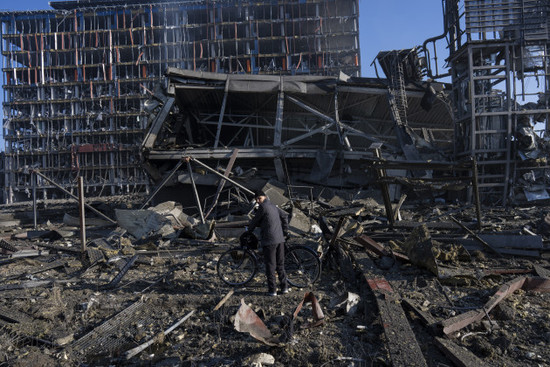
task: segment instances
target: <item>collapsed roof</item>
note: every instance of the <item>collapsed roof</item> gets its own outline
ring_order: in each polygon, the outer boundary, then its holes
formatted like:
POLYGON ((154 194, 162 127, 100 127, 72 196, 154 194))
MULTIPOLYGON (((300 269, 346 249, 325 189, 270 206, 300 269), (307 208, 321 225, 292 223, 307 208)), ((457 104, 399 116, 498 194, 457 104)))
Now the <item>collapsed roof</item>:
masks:
MULTIPOLYGON (((372 143, 381 143, 389 152, 398 153, 387 97, 387 87, 380 80, 345 76, 285 76, 220 74, 169 68, 166 73, 168 80, 167 96, 156 94, 157 100, 154 106, 149 133, 143 146, 147 158, 151 160, 179 159, 187 155, 205 158, 227 158, 233 148, 239 148, 239 157, 260 158, 291 157, 314 158, 319 150, 341 152, 346 159, 360 159, 370 154, 369 149, 372 143), (159 113, 169 97, 174 97, 176 107, 168 114, 159 113), (166 118, 159 122, 158 116, 166 118)), ((445 101, 445 84, 432 84, 438 96, 429 112, 423 109, 420 103, 426 92, 425 85, 407 85, 409 125, 420 135, 443 150, 452 150, 452 121, 449 109, 445 101)))

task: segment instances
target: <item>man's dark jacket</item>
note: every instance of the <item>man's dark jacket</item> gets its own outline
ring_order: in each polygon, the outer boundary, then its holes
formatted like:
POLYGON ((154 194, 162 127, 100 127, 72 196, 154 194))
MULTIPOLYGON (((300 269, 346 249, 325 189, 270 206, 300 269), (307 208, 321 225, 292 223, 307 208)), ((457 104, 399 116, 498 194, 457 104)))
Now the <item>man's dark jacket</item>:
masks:
POLYGON ((260 205, 255 215, 251 220, 249 224, 249 231, 253 231, 257 227, 261 227, 261 239, 262 247, 285 242, 285 235, 288 229, 288 214, 274 205, 266 198, 260 205))

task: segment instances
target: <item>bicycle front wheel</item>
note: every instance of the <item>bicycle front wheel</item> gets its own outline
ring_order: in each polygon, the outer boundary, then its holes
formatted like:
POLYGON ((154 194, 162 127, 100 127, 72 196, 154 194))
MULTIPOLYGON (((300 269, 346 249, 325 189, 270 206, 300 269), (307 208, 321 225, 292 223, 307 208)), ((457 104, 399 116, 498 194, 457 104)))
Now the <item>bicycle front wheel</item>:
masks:
POLYGON ((227 251, 222 254, 219 259, 216 266, 218 275, 222 281, 231 286, 241 286, 246 284, 253 278, 257 271, 257 262, 255 256, 247 249, 239 248, 235 248, 227 251))
POLYGON ((310 248, 305 246, 294 246, 287 249, 285 253, 285 269, 287 276, 288 283, 292 286, 302 288, 310 286, 319 278, 321 270, 321 263, 317 253, 310 248))

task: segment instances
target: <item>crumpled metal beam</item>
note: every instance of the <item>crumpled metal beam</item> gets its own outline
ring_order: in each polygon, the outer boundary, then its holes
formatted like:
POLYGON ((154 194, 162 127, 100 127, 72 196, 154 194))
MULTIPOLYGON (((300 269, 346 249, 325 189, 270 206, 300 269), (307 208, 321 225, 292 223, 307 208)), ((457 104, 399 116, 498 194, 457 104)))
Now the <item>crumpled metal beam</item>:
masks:
POLYGON ((319 326, 324 323, 324 315, 320 305, 317 299, 312 292, 307 292, 304 296, 303 300, 300 303, 296 308, 293 314, 293 322, 301 310, 304 304, 311 302, 312 306, 313 322, 302 326, 302 328, 309 328, 319 326))
POLYGON ((364 248, 369 250, 381 256, 394 257, 402 261, 406 262, 410 262, 410 259, 405 255, 398 252, 392 251, 393 250, 388 251, 380 244, 373 239, 368 236, 364 234, 362 234, 354 238, 357 242, 361 244, 364 248))
POLYGON ((499 303, 505 298, 512 294, 517 290, 522 289, 526 291, 550 292, 550 278, 530 277, 518 277, 502 285, 499 289, 488 301, 483 307, 458 315, 443 321, 441 324, 444 334, 449 335, 473 323, 481 320, 499 303))
POLYGON ((364 276, 370 288, 373 292, 377 303, 380 319, 384 328, 384 332, 387 340, 386 344, 391 357, 392 366, 407 366, 427 367, 421 348, 409 323, 401 305, 401 301, 398 294, 393 291, 388 281, 384 278, 370 278, 365 274, 364 276))
POLYGON ((111 282, 104 286, 106 290, 107 289, 111 289, 115 288, 124 276, 133 265, 137 259, 139 255, 136 254, 129 259, 119 273, 115 276, 111 282))

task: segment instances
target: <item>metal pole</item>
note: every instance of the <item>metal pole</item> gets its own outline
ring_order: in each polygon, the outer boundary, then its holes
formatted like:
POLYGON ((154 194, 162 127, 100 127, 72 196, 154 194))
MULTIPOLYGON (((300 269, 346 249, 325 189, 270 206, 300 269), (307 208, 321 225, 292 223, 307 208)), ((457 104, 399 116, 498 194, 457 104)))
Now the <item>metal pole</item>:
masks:
POLYGON ((172 170, 167 177, 163 179, 163 180, 149 197, 142 205, 139 209, 144 209, 145 207, 156 195, 173 176, 181 166, 184 162, 183 160, 180 160, 177 164, 172 170))
POLYGON ((187 160, 187 165, 189 174, 195 197, 196 202, 198 207, 201 218, 201 223, 205 224, 205 219, 200 202, 200 198, 199 198, 193 175, 191 164, 189 160, 187 160))
POLYGON ((275 125, 274 136, 274 146, 277 147, 281 146, 282 138, 282 130, 284 110, 284 92, 283 87, 284 85, 282 81, 282 75, 280 78, 280 88, 278 96, 275 125))
POLYGON ((472 231, 467 227, 455 218, 453 216, 449 216, 450 219, 457 224, 475 239, 490 250, 499 257, 502 257, 501 253, 499 252, 489 244, 472 231))
POLYGON ((254 195, 254 192, 250 190, 242 185, 227 177, 208 166, 195 158, 191 157, 189 157, 189 159, 198 164, 210 172, 229 182, 238 187, 242 189, 246 192, 251 195, 254 195))
MULTIPOLYGON (((205 217, 208 218, 208 217, 212 211, 213 211, 217 204, 222 190, 225 185, 225 181, 221 180, 219 183, 216 193, 210 208, 206 211, 205 217)), ((231 172, 233 166, 238 154, 238 150, 239 149, 235 148, 230 158, 230 160, 226 168, 224 173, 224 177, 227 177, 231 172)))
MULTIPOLYGON (((477 161, 475 156, 472 156, 472 181, 474 193, 474 197, 476 209, 477 221, 477 226, 480 231, 482 227, 481 216, 481 207, 479 191, 478 180, 478 172, 477 161)), ((506 179, 508 179, 507 176, 506 179)))
POLYGON ((31 173, 32 186, 33 200, 33 221, 35 231, 37 228, 37 196, 36 198, 37 192, 36 194, 37 179, 36 175, 33 173, 31 173))
POLYGON ((226 107, 228 95, 229 81, 230 80, 226 80, 224 95, 221 108, 218 122, 216 135, 215 137, 214 148, 217 148, 219 144, 221 131, 223 122, 224 115, 226 107))
MULTIPOLYGON (((473 65, 474 67, 473 52, 473 48, 470 43, 467 48, 468 53, 469 75, 468 74, 469 82, 469 98, 471 111, 470 114, 470 132, 469 141, 470 139, 469 148, 469 152, 471 156, 475 156, 478 148, 476 144, 477 133, 476 114, 476 108, 477 110, 475 94, 476 92, 473 65)), ((468 199, 471 200, 473 194, 471 188, 468 188, 468 199)))
MULTIPOLYGON (((380 183, 386 214, 387 220, 392 228, 394 224, 393 209, 391 204, 391 200, 387 183, 382 180, 386 177, 386 173, 384 168, 376 168, 378 179, 380 183)), ((382 159, 381 149, 378 146, 374 151, 374 156, 380 160, 375 164, 375 167, 379 165, 382 159)))
POLYGON ((84 188, 83 177, 79 175, 78 179, 79 201, 79 205, 80 227, 80 234, 81 248, 82 256, 84 256, 86 249, 86 239, 85 216, 85 209, 84 192, 84 188))
POLYGON ((338 90, 336 87, 334 95, 334 106, 335 116, 336 126, 340 142, 341 145, 346 147, 349 151, 353 150, 350 144, 348 137, 344 135, 344 132, 340 121, 338 105, 338 90))
MULTIPOLYGON (((38 171, 35 170, 31 172, 33 172, 47 181, 74 199, 79 200, 79 198, 61 186, 56 183, 52 180, 38 171)), ((112 223, 114 224, 118 223, 116 221, 110 218, 96 209, 94 208, 90 205, 85 203, 84 205, 89 209, 98 215, 102 217, 112 223)))

